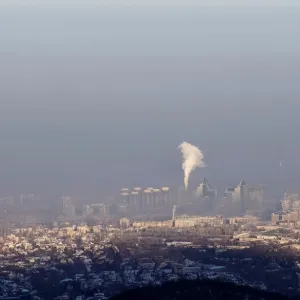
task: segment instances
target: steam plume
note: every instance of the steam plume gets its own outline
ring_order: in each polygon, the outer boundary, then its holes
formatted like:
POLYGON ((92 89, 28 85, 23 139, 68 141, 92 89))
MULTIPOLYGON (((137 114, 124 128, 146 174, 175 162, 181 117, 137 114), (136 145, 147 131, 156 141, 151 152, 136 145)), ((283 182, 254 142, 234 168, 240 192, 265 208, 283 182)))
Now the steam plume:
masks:
POLYGON ((179 145, 180 150, 181 150, 183 162, 182 163, 182 168, 184 172, 184 180, 185 190, 187 190, 190 173, 197 167, 205 167, 205 165, 203 161, 204 157, 203 154, 200 149, 199 149, 195 146, 189 143, 185 142, 183 142, 183 143, 179 145))

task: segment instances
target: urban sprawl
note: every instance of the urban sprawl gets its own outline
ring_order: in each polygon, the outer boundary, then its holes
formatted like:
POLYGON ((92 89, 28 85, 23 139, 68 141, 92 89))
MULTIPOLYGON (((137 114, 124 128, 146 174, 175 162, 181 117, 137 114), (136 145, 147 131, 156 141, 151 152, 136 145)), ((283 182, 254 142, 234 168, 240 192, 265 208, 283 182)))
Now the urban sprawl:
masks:
POLYGON ((119 194, 106 201, 87 205, 79 205, 71 196, 63 196, 57 213, 41 207, 42 199, 35 194, 1 198, 0 277, 0 299, 68 299, 107 299, 127 289, 149 285, 160 285, 164 282, 182 279, 217 279, 264 290, 274 291, 288 295, 297 295, 300 290, 300 260, 298 260, 300 249, 300 195, 285 192, 282 200, 269 199, 263 185, 251 186, 242 180, 239 184, 222 192, 214 190, 205 178, 193 191, 168 187, 156 188, 122 188, 119 194))

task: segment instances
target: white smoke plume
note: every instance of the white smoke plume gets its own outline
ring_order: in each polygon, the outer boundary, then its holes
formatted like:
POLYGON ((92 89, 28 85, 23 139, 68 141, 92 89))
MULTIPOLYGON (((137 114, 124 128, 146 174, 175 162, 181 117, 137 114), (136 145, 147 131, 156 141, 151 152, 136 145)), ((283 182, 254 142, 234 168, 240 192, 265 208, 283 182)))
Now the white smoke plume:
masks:
POLYGON ((185 190, 187 190, 190 173, 197 167, 202 168, 200 167, 205 167, 203 154, 200 149, 190 143, 184 142, 179 145, 180 150, 181 150, 183 162, 182 163, 182 168, 184 172, 184 180, 185 190))

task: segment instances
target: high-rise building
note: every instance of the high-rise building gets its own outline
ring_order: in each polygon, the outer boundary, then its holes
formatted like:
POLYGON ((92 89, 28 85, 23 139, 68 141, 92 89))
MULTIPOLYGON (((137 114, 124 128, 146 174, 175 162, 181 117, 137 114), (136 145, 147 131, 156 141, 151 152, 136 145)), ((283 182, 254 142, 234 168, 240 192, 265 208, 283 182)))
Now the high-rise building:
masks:
POLYGON ((205 177, 204 180, 200 183, 198 187, 197 186, 196 195, 199 197, 204 197, 208 195, 208 192, 210 188, 208 183, 205 177))
POLYGON ((231 187, 227 188, 226 188, 224 192, 224 197, 228 198, 232 198, 232 196, 235 190, 235 188, 231 187))
POLYGON ((120 193, 121 199, 119 205, 126 207, 130 211, 137 211, 143 208, 152 208, 162 206, 170 202, 170 187, 162 187, 160 190, 159 188, 147 187, 145 190, 140 187, 136 187, 131 190, 127 188, 123 188, 120 193))
POLYGON ((103 217, 106 217, 107 215, 107 209, 105 204, 103 203, 97 203, 95 204, 90 204, 90 206, 93 210, 93 214, 103 217))
POLYGON ((148 201, 148 207, 150 208, 154 207, 154 188, 152 187, 147 187, 149 188, 145 189, 149 191, 149 195, 147 196, 150 196, 150 201, 148 201))
POLYGON ((83 208, 83 216, 88 216, 93 214, 94 212, 94 211, 93 207, 89 205, 85 205, 83 208))
POLYGON ((215 190, 211 187, 206 179, 204 179, 199 185, 196 190, 197 204, 200 205, 201 209, 204 213, 212 213, 215 207, 217 195, 217 191, 215 190))
POLYGON ((76 216, 76 210, 74 205, 73 202, 72 198, 68 196, 64 196, 61 198, 62 202, 62 210, 64 215, 69 217, 73 217, 76 216))
POLYGON ((249 200, 251 201, 255 200, 259 202, 260 203, 262 203, 264 199, 264 189, 262 185, 258 187, 252 187, 248 189, 249 195, 249 200))
POLYGON ((122 188, 121 191, 120 196, 121 194, 121 201, 120 201, 122 205, 129 205, 130 203, 130 190, 127 188, 122 188))
POLYGON ((69 206, 73 205, 73 201, 71 197, 69 196, 63 196, 61 199, 63 208, 69 206))
POLYGON ((166 186, 165 186, 161 188, 162 196, 162 204, 165 205, 170 203, 171 201, 171 199, 170 188, 166 186))
POLYGON ((152 203, 153 197, 152 193, 153 195, 152 189, 145 189, 143 192, 143 207, 150 207, 152 203))
POLYGON ((233 207, 236 211, 236 213, 244 213, 245 209, 245 204, 248 198, 248 188, 244 180, 242 180, 239 185, 235 188, 233 193, 232 194, 232 202, 234 207, 233 207))
POLYGON ((140 205, 140 195, 138 191, 132 191, 131 194, 130 200, 130 204, 136 207, 139 207, 140 205))
POLYGON ((291 194, 285 193, 284 198, 281 202, 282 207, 282 211, 285 212, 290 210, 299 209, 300 209, 300 195, 298 194, 291 194))
POLYGON ((32 193, 33 194, 21 194, 20 197, 20 205, 32 206, 36 206, 39 200, 40 200, 38 196, 37 195, 32 193))
POLYGON ((140 187, 136 187, 133 189, 134 195, 134 202, 136 206, 137 209, 140 209, 142 206, 142 188, 140 187))
POLYGON ((204 178, 204 179, 199 185, 197 188, 196 192, 196 196, 204 198, 204 197, 215 198, 217 193, 216 190, 215 190, 209 185, 208 181, 204 178))
POLYGON ((162 192, 161 189, 153 189, 153 203, 155 207, 162 206, 163 204, 162 192))
POLYGON ((263 208, 265 204, 264 201, 264 189, 263 185, 261 185, 257 187, 248 187, 248 199, 245 204, 245 209, 249 211, 258 211, 256 212, 262 211, 263 208))

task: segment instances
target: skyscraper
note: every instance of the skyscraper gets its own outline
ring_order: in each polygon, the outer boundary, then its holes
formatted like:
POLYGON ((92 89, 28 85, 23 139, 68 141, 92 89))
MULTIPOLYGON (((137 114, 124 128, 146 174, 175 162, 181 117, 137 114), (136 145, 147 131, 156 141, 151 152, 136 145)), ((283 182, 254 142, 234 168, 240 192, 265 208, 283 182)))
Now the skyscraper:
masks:
POLYGON ((69 217, 73 217, 76 216, 75 206, 74 206, 72 198, 68 196, 64 196, 61 198, 62 202, 62 210, 64 215, 69 217))
POLYGON ((247 200, 245 204, 245 208, 246 210, 250 209, 260 211, 264 206, 264 189, 263 185, 261 185, 257 187, 249 187, 248 190, 248 198, 249 196, 248 202, 247 200))
POLYGON ((162 193, 161 189, 153 189, 153 203, 154 207, 162 206, 163 205, 162 198, 162 193))
POLYGON ((73 201, 71 197, 67 196, 63 196, 61 199, 63 208, 65 208, 65 207, 73 205, 73 201))
POLYGON ((147 190, 146 188, 143 192, 143 207, 150 207, 152 203, 152 189, 147 188, 147 190))
POLYGON ((198 187, 197 186, 196 195, 199 197, 203 197, 201 198, 208 197, 212 198, 216 197, 216 190, 215 190, 211 187, 205 177, 204 180, 200 183, 198 187))
POLYGON ((171 201, 170 192, 170 188, 166 186, 165 186, 161 188, 162 194, 162 201, 163 205, 169 204, 171 201))
POLYGON ((217 193, 209 184, 205 177, 204 179, 198 186, 196 191, 197 203, 201 206, 201 210, 206 213, 211 213, 214 209, 217 196, 217 193))
POLYGON ((122 188, 120 194, 121 198, 120 203, 123 205, 129 205, 130 203, 130 192, 128 188, 122 188))
POLYGON ((130 204, 134 206, 139 206, 140 202, 139 204, 139 192, 137 191, 132 191, 131 194, 130 200, 130 204))
POLYGON ((241 180, 240 184, 235 188, 233 193, 232 194, 232 199, 233 207, 236 213, 240 214, 245 212, 245 205, 249 195, 248 194, 248 188, 244 180, 241 180))
POLYGON ((141 209, 142 207, 142 188, 140 187, 135 187, 133 190, 135 197, 134 195, 136 205, 138 209, 141 209))

